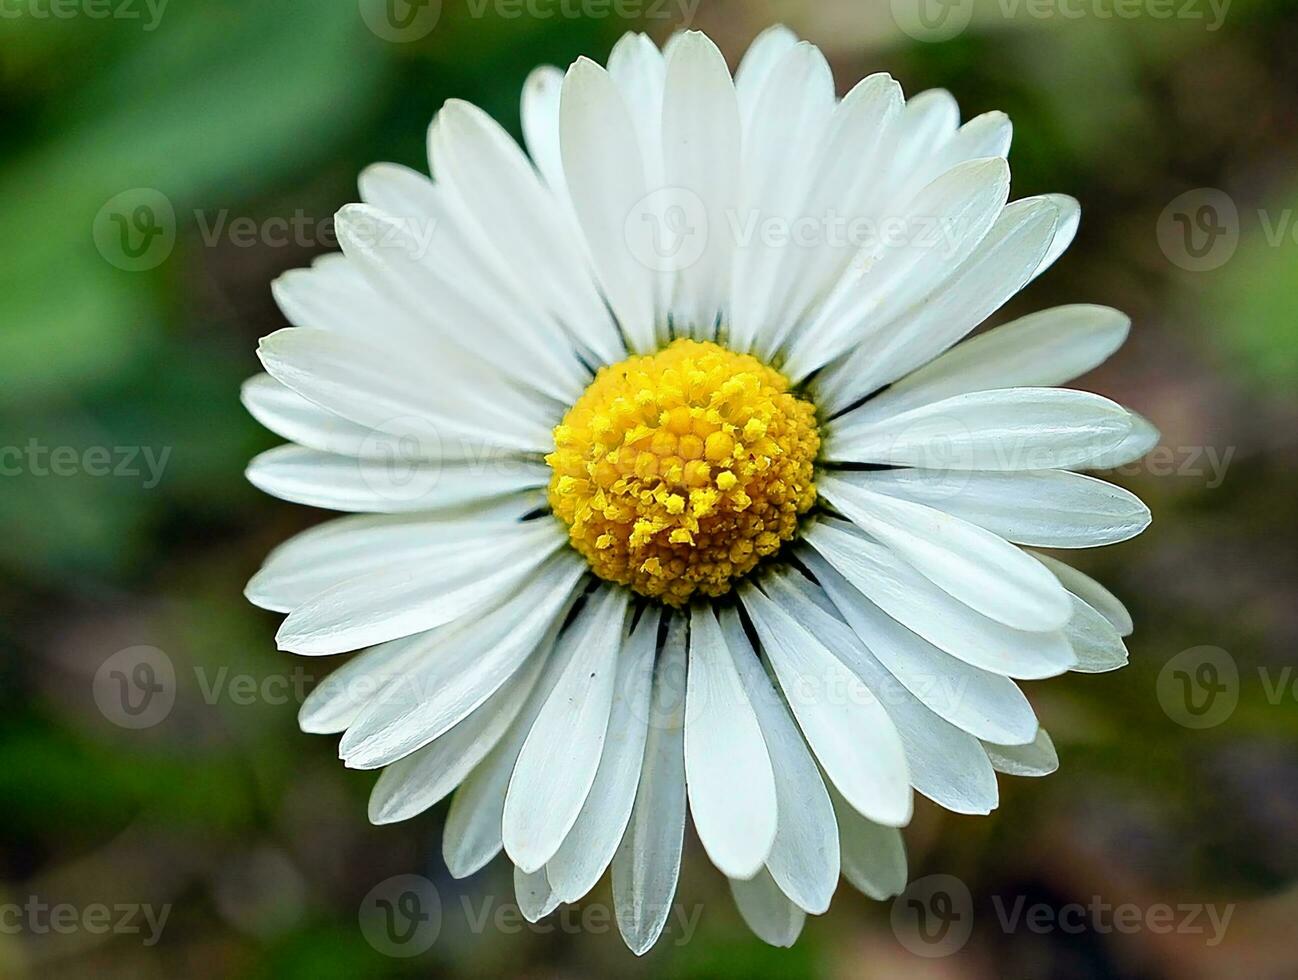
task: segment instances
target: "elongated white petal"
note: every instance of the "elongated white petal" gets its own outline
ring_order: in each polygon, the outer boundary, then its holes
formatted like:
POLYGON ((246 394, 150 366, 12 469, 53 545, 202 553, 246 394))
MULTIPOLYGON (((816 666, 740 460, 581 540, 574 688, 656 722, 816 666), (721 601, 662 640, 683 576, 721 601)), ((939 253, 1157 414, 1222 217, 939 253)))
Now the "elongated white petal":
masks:
POLYGON ((1036 470, 1082 465, 1119 445, 1131 429, 1130 416, 1123 408, 1100 396, 1066 389, 1018 388, 970 393, 920 407, 882 421, 858 421, 850 412, 832 423, 825 452, 828 459, 841 462, 876 463, 942 469, 1036 470))
POLYGON ((858 591, 816 551, 808 548, 799 550, 799 556, 816 577, 843 618, 877 658, 920 702, 948 722, 980 739, 1009 744, 1024 744, 1034 739, 1038 725, 1030 703, 1010 678, 978 668, 941 650, 895 620, 858 591))
POLYGON ((251 461, 245 475, 254 486, 280 499, 338 511, 373 513, 403 513, 458 508, 477 500, 489 501, 548 483, 545 466, 522 460, 510 460, 486 467, 406 461, 395 464, 327 454, 289 443, 261 454, 251 461))
POLYGON ((560 903, 560 898, 553 890, 543 869, 528 873, 516 866, 513 873, 517 904, 527 921, 535 923, 555 910, 560 903))
POLYGON ((261 339, 258 354, 269 373, 283 384, 324 409, 372 430, 377 440, 386 435, 414 445, 416 458, 463 458, 463 446, 472 447, 482 459, 484 447, 507 451, 546 452, 552 445, 545 419, 522 409, 503 409, 503 402, 483 397, 471 384, 437 385, 440 371, 333 333, 287 328, 261 339))
MULTIPOLYGON (((547 191, 514 140, 485 111, 460 100, 447 101, 430 136, 430 158, 437 179, 450 187, 503 260, 506 268, 524 281, 518 292, 531 295, 581 342, 607 357, 617 351, 616 333, 591 278, 583 242, 577 236, 559 199, 547 191)), ((533 329, 552 344, 563 347, 564 333, 541 321, 533 329)))
POLYGON ((564 72, 553 66, 546 65, 534 69, 525 82, 521 99, 520 114, 525 144, 534 164, 551 191, 567 202, 568 194, 563 172, 560 137, 559 108, 564 72))
POLYGON ((760 94, 775 66, 798 42, 797 35, 783 25, 775 25, 763 31, 748 48, 735 73, 735 84, 746 125, 750 125, 752 115, 756 108, 760 94))
POLYGON ((681 681, 686 669, 686 651, 683 619, 675 616, 669 624, 666 643, 657 663, 645 757, 631 819, 612 864, 612 885, 617 922, 624 941, 635 955, 642 955, 658 940, 670 912, 678 881, 686 815, 686 799, 683 740, 685 691, 681 681))
POLYGON ((1061 628, 1071 615, 1071 602, 1058 581, 1024 553, 995 534, 941 510, 866 490, 859 481, 848 481, 826 476, 819 481, 820 493, 856 525, 887 546, 949 594, 984 615, 1020 630, 1049 631, 1061 628))
POLYGON ((589 245, 603 292, 634 351, 649 352, 654 348, 656 311, 654 279, 633 253, 627 239, 627 227, 649 190, 636 132, 621 94, 605 70, 584 57, 573 64, 565 77, 560 112, 564 171, 574 208, 589 245))
POLYGON ((1064 631, 1072 647, 1078 662, 1072 669, 1083 673, 1099 673, 1114 670, 1126 665, 1128 661, 1128 652, 1118 632, 1106 618, 1080 598, 1072 596, 1074 612, 1064 631))
POLYGON ((730 651, 710 605, 691 609, 686 724, 684 738, 687 786, 692 819, 710 859, 728 878, 752 878, 764 864, 775 838, 777 818, 775 780, 762 731, 735 665, 735 652, 730 651))
POLYGON ((369 802, 369 819, 376 825, 393 823, 408 819, 428 809, 450 794, 499 741, 521 709, 543 666, 539 658, 519 671, 467 718, 425 747, 386 767, 372 790, 369 802))
POLYGON ((1057 205, 1048 198, 1032 198, 1011 203, 1003 209, 990 231, 980 240, 972 253, 943 283, 888 324, 871 333, 845 357, 822 373, 815 383, 817 402, 825 412, 834 415, 933 359, 962 338, 1021 289, 1030 278, 1050 243, 1059 218, 1057 205))
POLYGON ((503 849, 502 828, 506 793, 517 759, 537 717, 570 659, 572 648, 552 649, 561 624, 555 622, 536 654, 544 663, 540 680, 534 685, 525 704, 504 736, 462 783, 454 796, 447 816, 443 837, 443 855, 450 873, 459 879, 478 871, 503 849))
POLYGON ((1042 195, 1042 199, 1051 201, 1057 209, 1059 214, 1054 235, 1050 245, 1033 274, 1033 280, 1049 269, 1070 245, 1074 239, 1080 223, 1080 205, 1077 200, 1067 195, 1054 193, 1042 195))
POLYGON ((259 374, 247 380, 241 388, 241 401, 253 417, 264 426, 284 438, 324 453, 360 457, 371 442, 372 430, 328 412, 280 383, 267 374, 259 374))
POLYGON ((868 347, 880 357, 897 343, 891 332, 881 328, 915 304, 938 292, 983 241, 1004 209, 1009 189, 1009 168, 1001 158, 965 162, 938 178, 905 206, 897 204, 885 217, 883 228, 898 225, 904 229, 903 240, 894 244, 884 236, 868 244, 849 269, 811 325, 790 343, 789 361, 782 368, 789 377, 798 381, 851 347, 868 347))
POLYGON ((579 393, 588 377, 559 327, 539 314, 539 307, 511 282, 509 266, 482 241, 484 234, 464 212, 464 206, 448 188, 426 182, 424 192, 436 217, 413 219, 395 215, 368 204, 350 204, 340 210, 335 219, 339 242, 347 258, 356 264, 373 290, 386 296, 423 327, 426 339, 414 346, 428 354, 424 361, 432 369, 445 367, 445 358, 454 358, 456 374, 478 373, 485 379, 506 376, 522 389, 532 388, 564 402, 579 393), (484 358, 484 345, 491 348, 491 359, 484 358))
POLYGON ((1044 727, 1039 732, 1036 740, 1029 745, 1015 746, 996 745, 985 743, 984 747, 996 771, 1010 775, 1036 777, 1048 775, 1058 769, 1059 761, 1054 745, 1044 727))
POLYGON ((630 818, 643 761, 648 725, 654 663, 661 615, 655 607, 644 611, 620 658, 617 681, 604 749, 592 788, 571 831, 545 868, 556 894, 564 901, 576 901, 593 888, 612 860, 630 818))
POLYGON ((900 380, 862 406, 862 417, 881 418, 967 392, 1025 386, 1047 387, 1065 383, 1083 375, 1105 361, 1125 341, 1130 329, 1130 317, 1107 307, 1080 304, 1044 310, 987 331, 956 346, 900 380))
POLYGON ((1131 430, 1127 437, 1113 449, 1096 455, 1070 468, 1081 468, 1093 470, 1100 470, 1121 467, 1138 461, 1158 445, 1161 435, 1158 429, 1148 420, 1136 413, 1129 412, 1131 430))
POLYGON ((912 802, 905 753, 899 735, 883 706, 861 681, 817 639, 778 605, 750 584, 741 589, 741 598, 752 620, 790 706, 808 742, 829 777, 858 811, 888 825, 900 826, 910 821, 912 802))
POLYGON ((1130 492, 1097 479, 1062 470, 1021 471, 1008 473, 988 471, 940 472, 915 469, 899 469, 865 473, 843 473, 842 480, 855 486, 932 507, 987 530, 1017 544, 1058 548, 1088 548, 1120 542, 1139 534, 1149 525, 1151 516, 1147 507, 1130 492))
POLYGON ((328 521, 290 539, 272 551, 245 589, 245 596, 259 607, 287 613, 329 587, 379 571, 394 564, 417 563, 436 559, 441 549, 469 539, 481 538, 486 530, 510 534, 510 527, 545 503, 540 489, 435 514, 358 515, 328 521))
POLYGON ((787 897, 768 871, 764 869, 750 880, 729 879, 730 888, 737 907, 746 924, 764 942, 777 947, 791 947, 800 935, 807 914, 787 897))
POLYGON ((839 823, 843 875, 856 888, 868 897, 881 901, 899 894, 905 889, 908 872, 903 839, 899 830, 877 824, 860 815, 831 787, 831 795, 839 823))
POLYGON ((827 911, 839 876, 839 846, 837 825, 829 795, 811 754, 796 725, 753 651, 736 610, 732 606, 721 612, 721 625, 748 697, 756 712, 774 771, 779 824, 766 867, 783 892, 799 907, 812 915, 827 911))
POLYGON ((298 716, 300 730, 314 734, 337 734, 350 726, 375 696, 390 683, 404 674, 430 637, 426 634, 416 634, 362 651, 340 666, 316 685, 304 700, 298 716))
POLYGON ((792 260, 797 247, 788 242, 767 241, 754 227, 763 222, 792 223, 801 216, 814 171, 815 155, 835 105, 832 71, 820 50, 801 41, 782 54, 763 85, 744 135, 744 159, 738 215, 739 230, 727 226, 726 234, 737 234, 728 343, 734 350, 764 349, 782 336, 788 323, 775 319, 781 266, 792 260))
POLYGON ((1121 636, 1131 635, 1134 628, 1132 617, 1120 600, 1101 584, 1073 567, 1050 556, 1034 552, 1034 556, 1057 576, 1066 589, 1098 611, 1111 623, 1121 636))
POLYGON ((567 540, 559 528, 547 520, 504 528, 493 528, 476 540, 470 539, 444 547, 442 555, 416 566, 404 565, 390 566, 363 578, 346 580, 305 601, 286 618, 276 636, 281 649, 308 655, 335 654, 436 628, 465 615, 497 604, 512 593, 567 540))
POLYGON ((533 726, 516 765, 505 804, 503 834, 506 851, 519 867, 530 873, 539 869, 554 855, 573 826, 594 781, 606 739, 629 596, 625 589, 604 588, 559 640, 574 647, 572 658, 533 726))
POLYGON ((762 582, 772 599, 786 607, 797 621, 806 625, 882 702, 903 743, 911 783, 917 791, 945 807, 960 813, 989 813, 999 802, 995 776, 975 738, 949 724, 920 703, 883 666, 843 621, 823 608, 808 596, 819 588, 796 572, 775 573, 766 576, 762 582))
POLYGON ((573 589, 586 570, 583 561, 571 553, 561 552, 523 585, 506 603, 483 615, 463 619, 431 635, 413 667, 382 691, 348 729, 340 743, 340 756, 353 768, 375 768, 399 759, 432 741, 466 717, 545 644, 544 639, 555 622, 566 613, 573 600, 573 589))
POLYGON ((691 251, 678 273, 672 310, 673 319, 687 325, 694 337, 714 337, 714 324, 729 303, 732 238, 722 230, 729 214, 734 211, 739 191, 741 134, 739 112, 734 87, 726 62, 714 43, 700 32, 687 31, 668 59, 663 109, 663 151, 666 186, 693 195, 702 204, 708 232, 696 259, 691 251))
POLYGON ((950 596, 881 545, 819 520, 806 531, 806 540, 855 587, 889 615, 937 647, 977 667, 1014 678, 1037 679, 1061 674, 1076 662, 1063 632, 1027 632, 1011 628, 984 616, 950 596))

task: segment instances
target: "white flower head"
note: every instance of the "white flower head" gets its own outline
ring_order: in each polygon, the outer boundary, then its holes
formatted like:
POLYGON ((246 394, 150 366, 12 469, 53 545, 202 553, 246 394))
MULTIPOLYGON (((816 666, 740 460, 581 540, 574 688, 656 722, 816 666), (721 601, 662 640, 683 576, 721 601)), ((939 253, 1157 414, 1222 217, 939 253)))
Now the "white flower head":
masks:
POLYGON ((806 915, 826 912, 840 875, 875 899, 899 893, 907 876, 899 829, 911 819, 913 790, 958 813, 987 813, 998 804, 996 772, 1040 776, 1056 768, 1056 753, 1015 680, 1121 667, 1131 619, 1098 583, 1035 549, 1107 545, 1139 534, 1150 514, 1131 494, 1079 472, 1134 461, 1157 440, 1152 426, 1107 399, 1058 387, 1101 363, 1124 341, 1130 321, 1102 306, 1057 307, 963 339, 1061 255, 1079 223, 1076 202, 1055 194, 1009 202, 1009 119, 991 112, 961 125, 953 97, 935 90, 907 99, 889 75, 870 75, 840 100, 822 52, 778 27, 758 38, 734 75, 706 35, 680 33, 661 51, 641 34, 622 38, 608 63, 537 69, 522 92, 526 155, 494 120, 467 103, 448 102, 429 129, 432 179, 393 164, 371 167, 336 222, 343 251, 280 278, 274 293, 291 326, 262 340, 265 371, 243 391, 250 412, 291 443, 256 458, 248 476, 284 500, 358 514, 323 524, 276 549, 246 590, 253 603, 288 615, 277 637, 282 649, 317 657, 363 649, 312 692, 299 716, 304 731, 339 734, 347 766, 382 770, 369 809, 378 824, 411 818, 452 794, 443 854, 453 875, 470 875, 504 850, 514 864, 520 904, 532 919, 585 895, 610 867, 619 929, 636 954, 657 941, 675 894, 687 815, 754 932, 776 945, 794 942, 806 915))

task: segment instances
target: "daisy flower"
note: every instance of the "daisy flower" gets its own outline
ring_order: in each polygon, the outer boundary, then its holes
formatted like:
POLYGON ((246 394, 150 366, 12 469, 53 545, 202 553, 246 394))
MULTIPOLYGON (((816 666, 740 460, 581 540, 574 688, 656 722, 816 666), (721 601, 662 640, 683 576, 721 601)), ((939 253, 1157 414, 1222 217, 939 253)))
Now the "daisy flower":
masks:
POLYGON ((255 418, 290 442, 253 461, 250 481, 282 499, 353 514, 302 533, 273 552, 246 589, 254 604, 285 614, 279 647, 308 657, 362 650, 313 690, 300 711, 304 731, 339 734, 346 766, 381 770, 369 806, 374 823, 406 820, 452 795, 442 850, 453 875, 471 875, 503 850, 514 864, 517 901, 532 920, 585 895, 610 867, 617 925, 637 955, 660 937, 676 891, 687 817, 753 931, 771 944, 792 944, 808 915, 826 912, 840 876, 877 900, 899 893, 907 876, 901 835, 918 793, 957 813, 987 813, 998 804, 997 773, 1040 776, 1056 768, 1056 753, 1015 681, 1122 666, 1131 619, 1098 583, 1038 550, 1110 545, 1141 532, 1150 514, 1132 494, 1082 473, 1134 461, 1158 439, 1150 424, 1101 396, 1057 387, 1097 366, 1125 340, 1128 318, 1087 304, 1050 309, 963 339, 1059 257, 1078 227, 1078 204, 1056 194, 1008 202, 1010 121, 997 111, 964 122, 944 90, 907 98, 888 74, 870 75, 839 100, 825 56, 781 27, 756 40, 734 74, 706 35, 682 32, 661 51, 641 34, 623 37, 604 68, 589 60, 534 72, 521 95, 526 152, 477 107, 451 100, 429 128, 431 178, 391 164, 361 174, 360 198, 336 217, 342 252, 285 275, 273 289, 290 326, 265 338, 243 399, 255 418))

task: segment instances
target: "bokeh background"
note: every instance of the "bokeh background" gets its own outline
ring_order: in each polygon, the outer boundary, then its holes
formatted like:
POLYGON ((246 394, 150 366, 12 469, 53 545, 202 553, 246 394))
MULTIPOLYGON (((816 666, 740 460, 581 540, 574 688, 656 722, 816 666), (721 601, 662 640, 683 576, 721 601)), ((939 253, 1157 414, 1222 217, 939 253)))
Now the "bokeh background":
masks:
POLYGON ((409 24, 368 0, 0 0, 0 757, 0 977, 182 977, 663 976, 1278 978, 1298 976, 1298 689, 1298 451, 1295 446, 1298 365, 1298 5, 1277 0, 939 0, 917 12, 914 0, 454 0, 398 10, 409 24), (907 837, 913 876, 952 875, 969 889, 973 935, 950 956, 918 958, 898 938, 887 905, 867 902, 844 885, 830 914, 810 921, 793 951, 769 950, 748 933, 695 841, 689 841, 679 900, 698 920, 637 961, 599 914, 520 928, 503 859, 467 882, 451 882, 440 862, 442 806, 405 825, 373 829, 364 817, 372 775, 342 769, 332 740, 298 733, 295 707, 320 667, 274 651, 275 618, 246 604, 240 589, 273 544, 324 516, 258 495, 241 476, 247 459, 276 442, 239 407, 238 384, 257 370, 255 339, 284 325, 267 289, 272 277, 332 248, 329 221, 367 162, 388 159, 424 168, 424 127, 446 97, 475 101, 517 131, 519 86, 534 64, 604 56, 623 30, 644 28, 661 41, 682 24, 707 30, 733 60, 761 28, 781 20, 827 50, 842 92, 870 70, 889 69, 911 93, 939 85, 955 92, 967 117, 998 107, 1015 119, 1014 197, 1061 190, 1083 201, 1083 225, 1072 251, 1006 313, 1083 300, 1117 306, 1135 319, 1130 344, 1083 384, 1151 417, 1165 434, 1156 454, 1114 476, 1151 504, 1155 524, 1138 540, 1078 557, 1127 601, 1137 621, 1128 670, 1027 685, 1063 759, 1049 780, 1002 779, 1002 807, 989 818, 953 816, 921 801, 907 837), (390 957, 359 928, 358 911, 376 884, 410 871, 434 881, 442 900, 440 935, 425 953, 390 957), (157 718, 129 718, 94 696, 110 658, 146 645, 174 669, 173 703, 157 718), (1020 898, 1054 922, 1069 903, 1135 906, 1144 925, 1113 930, 1100 911, 1071 929, 1003 924, 1020 898), (139 217, 140 188, 155 189, 174 210, 174 227, 136 225, 148 247, 125 253, 114 237, 139 217), (140 916, 167 912, 160 936, 140 916), (39 903, 73 910, 55 923, 39 903), (1231 917, 1217 936, 1209 913, 1231 917), (139 931, 117 922, 132 907, 139 931), (1171 906, 1171 925, 1147 912, 1171 906))

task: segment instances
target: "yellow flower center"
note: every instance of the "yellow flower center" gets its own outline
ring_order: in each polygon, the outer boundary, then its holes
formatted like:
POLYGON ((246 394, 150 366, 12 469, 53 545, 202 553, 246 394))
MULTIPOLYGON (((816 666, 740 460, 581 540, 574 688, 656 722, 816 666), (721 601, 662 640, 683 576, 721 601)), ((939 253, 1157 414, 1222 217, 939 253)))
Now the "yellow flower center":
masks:
POLYGON ((675 606, 685 602, 696 592, 718 597, 795 534, 798 518, 815 502, 814 464, 820 445, 813 406, 791 393, 783 375, 750 355, 732 353, 713 343, 682 339, 653 355, 632 357, 601 370, 554 431, 555 451, 546 458, 553 471, 548 497, 554 513, 568 525, 571 542, 599 576, 675 606))

